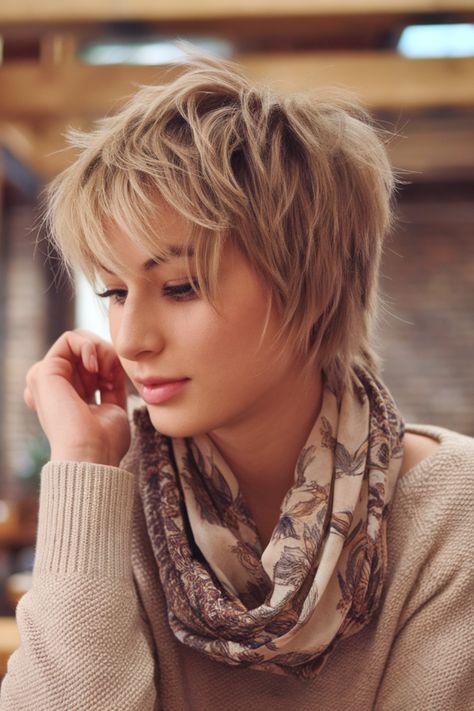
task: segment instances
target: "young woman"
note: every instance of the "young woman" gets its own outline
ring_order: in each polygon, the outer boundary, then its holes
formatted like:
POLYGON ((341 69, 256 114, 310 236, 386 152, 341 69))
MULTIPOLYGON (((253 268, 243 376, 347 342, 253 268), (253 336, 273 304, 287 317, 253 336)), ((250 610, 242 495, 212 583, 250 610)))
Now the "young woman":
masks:
POLYGON ((0 709, 144 711, 275 709, 430 711, 474 708, 472 532, 474 440, 444 429, 422 426, 405 428, 394 401, 380 380, 370 341, 382 241, 389 225, 393 178, 382 144, 362 110, 330 95, 277 97, 267 90, 251 86, 232 63, 198 57, 169 85, 142 88, 119 114, 106 120, 90 135, 79 137, 80 157, 51 186, 48 214, 52 237, 68 265, 81 268, 108 302, 112 346, 89 331, 66 332, 28 373, 24 400, 35 409, 51 445, 51 462, 43 469, 34 583, 17 608, 22 645, 11 658, 2 689, 0 709), (126 411, 126 376, 146 404, 134 413, 131 427, 126 411))

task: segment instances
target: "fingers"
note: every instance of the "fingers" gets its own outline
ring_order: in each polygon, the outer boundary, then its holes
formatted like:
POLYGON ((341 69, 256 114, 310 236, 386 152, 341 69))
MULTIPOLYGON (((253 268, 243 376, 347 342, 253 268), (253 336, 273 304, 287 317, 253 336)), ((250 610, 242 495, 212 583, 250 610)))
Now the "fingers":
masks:
POLYGON ((127 399, 125 381, 125 373, 121 367, 116 369, 112 375, 112 379, 103 384, 99 385, 99 389, 101 394, 101 403, 116 404, 126 410, 127 404, 127 399))
MULTIPOLYGON (((78 337, 77 341, 79 345, 80 351, 80 357, 84 366, 89 372, 94 373, 99 373, 99 365, 97 356, 96 347, 90 340, 83 340, 82 346, 78 337)), ((70 341, 72 342, 76 341, 76 336, 71 336, 70 341)))
POLYGON ((112 463, 116 466, 129 442, 129 427, 126 408, 125 374, 111 344, 90 332, 68 331, 56 341, 42 360, 34 364, 27 373, 24 399, 27 406, 33 409, 56 457, 103 463, 112 463), (96 403, 95 396, 98 389, 101 394, 100 403, 96 403))
POLYGON ((47 356, 57 356, 65 358, 72 362, 81 363, 86 373, 96 376, 97 380, 107 389, 107 382, 116 387, 117 373, 121 371, 121 365, 112 345, 95 334, 84 330, 67 331, 49 350, 47 356))
POLYGON ((92 373, 99 373, 99 360, 102 371, 106 374, 110 370, 112 366, 119 362, 112 345, 92 332, 83 330, 66 331, 53 345, 49 350, 45 357, 62 357, 75 362, 81 361, 85 369, 92 373))
POLYGON ((30 410, 35 410, 34 398, 29 388, 25 387, 23 395, 24 401, 30 410))
POLYGON ((33 386, 35 375, 37 371, 39 363, 35 363, 28 371, 26 377, 26 383, 23 395, 26 404, 31 410, 36 410, 34 397, 33 392, 33 386))
POLYGON ((29 408, 36 409, 35 402, 35 393, 38 389, 38 379, 53 375, 62 377, 70 383, 82 399, 90 404, 95 402, 95 392, 100 389, 101 395, 101 402, 115 403, 126 409, 125 377, 122 367, 112 345, 95 334, 88 331, 77 330, 65 332, 51 347, 43 359, 31 367, 27 374, 24 401, 29 408))

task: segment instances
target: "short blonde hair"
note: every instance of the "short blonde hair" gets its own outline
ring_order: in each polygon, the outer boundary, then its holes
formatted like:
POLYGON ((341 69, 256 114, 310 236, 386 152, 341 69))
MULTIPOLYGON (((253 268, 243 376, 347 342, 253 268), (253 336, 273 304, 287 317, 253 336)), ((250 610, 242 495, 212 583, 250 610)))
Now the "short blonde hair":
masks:
POLYGON ((117 114, 102 120, 91 134, 73 134, 73 142, 81 151, 75 162, 53 181, 49 189, 47 216, 52 241, 63 256, 65 265, 81 269, 93 281, 100 263, 116 264, 107 239, 106 222, 112 220, 153 257, 161 252, 151 225, 157 218, 157 195, 191 223, 196 275, 205 298, 214 298, 222 246, 230 238, 270 286, 272 301, 281 315, 281 333, 310 367, 321 367, 330 386, 337 392, 349 382, 353 363, 377 370, 377 362, 369 340, 376 308, 378 272, 383 239, 390 223, 390 201, 394 180, 384 147, 366 112, 354 102, 331 91, 279 97, 268 88, 252 85, 233 62, 193 55, 183 67, 183 72, 168 84, 142 87, 117 114))

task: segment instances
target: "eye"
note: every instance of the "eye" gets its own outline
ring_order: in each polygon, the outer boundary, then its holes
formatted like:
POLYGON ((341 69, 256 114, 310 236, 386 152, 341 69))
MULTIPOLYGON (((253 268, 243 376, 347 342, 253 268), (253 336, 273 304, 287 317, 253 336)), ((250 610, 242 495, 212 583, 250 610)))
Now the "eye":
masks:
POLYGON ((124 305, 127 295, 127 290, 123 289, 109 289, 102 292, 96 292, 97 296, 101 298, 111 298, 112 303, 120 305, 124 305))
POLYGON ((181 284, 171 285, 165 285, 163 288, 163 295, 172 298, 177 301, 184 301, 196 298, 198 290, 197 282, 186 282, 181 284))

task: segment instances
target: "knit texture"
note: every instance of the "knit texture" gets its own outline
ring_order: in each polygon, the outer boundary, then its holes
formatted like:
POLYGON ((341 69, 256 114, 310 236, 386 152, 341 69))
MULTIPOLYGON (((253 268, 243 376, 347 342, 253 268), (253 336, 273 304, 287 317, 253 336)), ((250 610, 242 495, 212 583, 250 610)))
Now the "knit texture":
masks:
POLYGON ((37 547, 33 587, 18 604, 17 615, 22 645, 12 656, 0 694, 1 711, 150 711, 158 709, 165 711, 267 711, 270 705, 273 711, 371 711, 465 711, 474 707, 474 654, 471 634, 474 615, 474 440, 441 428, 410 425, 407 430, 436 437, 442 443, 435 454, 399 479, 388 520, 388 573, 379 611, 367 627, 336 645, 319 677, 305 681, 221 664, 177 642, 168 625, 166 607, 135 481, 137 451, 133 446, 120 469, 87 464, 51 463, 43 470, 37 547))

